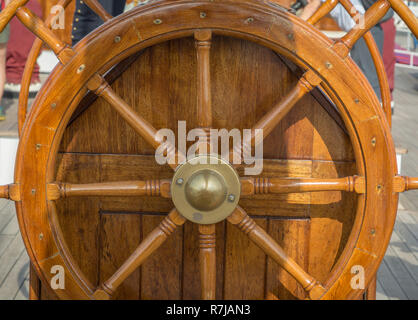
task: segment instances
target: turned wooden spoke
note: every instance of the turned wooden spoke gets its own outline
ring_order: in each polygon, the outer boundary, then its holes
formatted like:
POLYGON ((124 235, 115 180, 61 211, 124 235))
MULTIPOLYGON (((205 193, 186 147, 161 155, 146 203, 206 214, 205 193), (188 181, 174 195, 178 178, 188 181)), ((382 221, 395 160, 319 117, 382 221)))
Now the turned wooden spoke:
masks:
POLYGON ((399 0, 388 0, 393 9, 401 18, 406 24, 416 37, 418 38, 418 20, 414 13, 413 13, 403 1, 399 0))
MULTIPOLYGON (((391 111, 391 97, 389 84, 386 73, 384 63, 376 43, 370 31, 369 31, 364 34, 364 39, 369 50, 374 63, 377 74, 378 79, 381 90, 381 99, 383 107, 389 126, 391 126, 391 120, 392 116, 391 111)), ((349 0, 338 0, 345 9, 349 15, 353 18, 353 20, 358 20, 359 14, 357 10, 349 0)), ((358 21, 355 23, 359 23, 358 21)))
POLYGON ((309 23, 313 25, 314 24, 315 24, 321 19, 331 12, 336 6, 339 2, 339 0, 328 0, 324 2, 323 2, 319 8, 318 9, 307 21, 309 23))
MULTIPOLYGON (((34 68, 37 63, 37 59, 41 52, 43 43, 40 38, 36 38, 31 49, 27 58, 21 82, 21 89, 19 95, 18 104, 18 125, 19 135, 21 134, 24 123, 26 119, 27 110, 29 94, 29 90, 33 73, 34 68)), ((51 24, 56 17, 56 14, 49 14, 45 21, 45 25, 49 28, 51 28, 51 24)), ((57 5, 62 7, 64 10, 73 0, 60 0, 57 5)))
POLYGON ((397 176, 395 177, 394 178, 394 188, 393 188, 395 192, 402 192, 412 190, 417 190, 418 188, 418 177, 417 177, 397 176))
MULTIPOLYGON (((260 119, 252 129, 251 140, 249 141, 243 141, 244 148, 248 148, 254 145, 258 137, 255 130, 263 130, 261 131, 256 131, 262 134, 261 140, 266 138, 274 129, 278 124, 289 112, 296 103, 304 96, 311 91, 318 85, 320 84, 321 80, 314 71, 308 70, 300 79, 292 90, 265 115, 260 119)), ((230 150, 230 159, 232 159, 234 150, 230 150)), ((242 154, 239 149, 234 151, 239 153, 237 154, 242 154)))
POLYGON ((367 32, 380 21, 390 8, 390 4, 385 0, 378 0, 368 9, 364 15, 364 19, 360 19, 365 23, 359 23, 354 26, 344 37, 342 37, 338 43, 343 45, 343 47, 338 45, 336 47, 337 52, 343 57, 347 56, 349 52, 352 48, 355 43, 367 32))
POLYGON ((9 199, 9 186, 7 185, 3 186, 0 186, 0 198, 9 199))
POLYGON ((204 300, 214 300, 216 291, 216 240, 215 225, 213 224, 211 225, 199 225, 199 229, 200 261, 201 287, 201 298, 204 300))
MULTIPOLYGON (((157 149, 163 141, 159 136, 156 129, 146 120, 132 109, 110 86, 102 76, 96 75, 88 82, 88 89, 95 92, 99 96, 103 97, 136 132, 140 135, 152 146, 157 149)), ((184 158, 175 148, 175 146, 169 146, 169 149, 174 151, 168 154, 172 153, 177 161, 170 159, 169 158, 168 163, 174 170, 177 166, 176 163, 183 162, 184 158)))
POLYGON ((39 17, 36 16, 32 11, 25 7, 21 7, 16 10, 16 15, 21 22, 32 32, 39 38, 47 44, 56 55, 60 61, 60 62, 64 64, 69 61, 73 54, 73 51, 50 30, 39 17))
POLYGON ((324 287, 310 275, 303 270, 293 259, 289 257, 273 238, 251 218, 247 214, 242 208, 238 207, 231 215, 228 219, 230 223, 237 226, 242 231, 272 259, 276 262, 300 283, 311 299, 319 299, 325 291, 324 287))
POLYGON ((341 191, 361 193, 365 193, 365 181, 363 177, 353 176, 331 179, 298 178, 280 178, 258 177, 257 178, 247 177, 241 178, 242 191, 240 195, 245 196, 257 194, 270 194, 309 192, 330 191, 341 191))
POLYGON ((177 227, 182 225, 185 223, 185 219, 174 209, 168 215, 141 243, 137 248, 118 270, 106 281, 97 289, 93 295, 94 299, 109 299, 122 282, 132 274, 153 252, 159 248, 170 235, 174 232, 177 227))
POLYGON ((97 0, 84 0, 85 4, 91 9, 105 22, 113 18, 113 16, 109 14, 97 0))
POLYGON ((19 201, 21 200, 20 191, 19 185, 15 184, 12 184, 8 185, 0 186, 0 199, 9 199, 13 201, 19 201))
POLYGON ((52 183, 48 185, 47 192, 48 200, 56 200, 60 198, 80 196, 160 196, 166 198, 170 198, 170 180, 148 180, 144 181, 127 181, 102 183, 82 184, 58 183, 52 183))
POLYGON ((13 0, 1 11, 0 16, 0 32, 2 32, 6 26, 8 24, 15 14, 18 8, 25 5, 29 0, 13 0))
POLYGON ((210 30, 199 30, 194 33, 197 55, 197 104, 197 119, 199 127, 206 129, 210 128, 212 124, 211 90, 210 67, 210 51, 212 34, 210 30))

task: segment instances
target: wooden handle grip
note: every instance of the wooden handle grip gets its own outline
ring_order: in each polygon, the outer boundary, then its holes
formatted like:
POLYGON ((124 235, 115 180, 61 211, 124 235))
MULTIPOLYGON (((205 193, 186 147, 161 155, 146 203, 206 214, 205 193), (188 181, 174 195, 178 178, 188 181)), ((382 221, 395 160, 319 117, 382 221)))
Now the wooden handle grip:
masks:
POLYGON ((418 188, 418 177, 417 177, 395 176, 393 184, 394 184, 393 188, 395 192, 402 192, 412 190, 417 190, 418 188))
POLYGON ((242 196, 245 196, 257 194, 265 194, 272 193, 270 194, 290 193, 309 192, 332 191, 341 191, 361 193, 365 193, 365 182, 363 177, 355 176, 348 176, 348 177, 329 179, 301 178, 271 178, 265 177, 253 178, 247 177, 241 178, 242 190, 242 196))
POLYGON ((307 21, 309 23, 313 25, 315 24, 321 19, 332 11, 336 6, 339 2, 338 0, 327 0, 326 2, 322 3, 322 4, 319 8, 307 21))
POLYGON ((354 28, 349 31, 345 36, 341 38, 341 43, 343 43, 346 47, 348 49, 347 54, 351 49, 356 42, 367 32, 380 21, 390 8, 390 5, 387 0, 378 0, 367 10, 364 16, 364 24, 356 24, 354 28))
POLYGON ((10 199, 9 198, 9 186, 7 185, 3 186, 0 186, 0 198, 10 199))
POLYGON ((418 20, 416 16, 415 16, 404 2, 400 0, 388 0, 388 1, 393 9, 401 18, 406 24, 415 36, 416 37, 418 38, 418 20))
POLYGON ((16 12, 20 7, 25 5, 29 0, 14 0, 0 13, 0 32, 2 32, 6 26, 10 21, 16 13, 16 12))

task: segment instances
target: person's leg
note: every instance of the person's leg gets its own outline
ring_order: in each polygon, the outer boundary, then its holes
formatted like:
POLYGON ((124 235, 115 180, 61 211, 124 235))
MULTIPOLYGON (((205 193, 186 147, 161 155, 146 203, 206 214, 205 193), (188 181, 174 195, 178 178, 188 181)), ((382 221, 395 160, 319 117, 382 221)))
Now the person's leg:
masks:
POLYGON ((395 51, 395 43, 396 29, 394 24, 394 20, 393 18, 381 23, 384 35, 383 50, 383 59, 388 79, 391 92, 393 91, 394 87, 394 75, 396 60, 395 51))
MULTIPOLYGON (((363 72, 368 80, 372 86, 379 100, 381 100, 380 86, 379 83, 376 70, 369 50, 363 38, 356 43, 350 53, 352 58, 363 72)), ((374 39, 381 53, 383 49, 383 32, 380 26, 374 26, 371 31, 374 39)))
MULTIPOLYGON (((6 26, 6 27, 1 34, 0 32, 0 99, 2 100, 3 96, 4 88, 6 81, 6 60, 7 42, 9 38, 9 26, 6 26)), ((6 120, 5 119, 5 111, 1 103, 0 106, 0 121, 6 120)))
MULTIPOLYGON (((0 96, 2 100, 4 90, 4 86, 6 82, 6 54, 7 44, 5 43, 1 43, 0 46, 0 96)), ((0 121, 5 120, 5 111, 2 106, 2 104, 0 104, 0 121)))

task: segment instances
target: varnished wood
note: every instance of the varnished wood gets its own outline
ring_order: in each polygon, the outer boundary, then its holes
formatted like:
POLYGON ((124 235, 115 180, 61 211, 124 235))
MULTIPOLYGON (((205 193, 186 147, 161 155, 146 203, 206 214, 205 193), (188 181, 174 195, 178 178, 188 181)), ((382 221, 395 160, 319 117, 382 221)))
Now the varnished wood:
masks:
POLYGON ((394 187, 393 187, 395 192, 402 192, 410 190, 417 190, 418 188, 418 177, 417 177, 397 176, 395 177, 394 178, 394 187))
MULTIPOLYGON (((392 117, 391 94, 388 80, 383 60, 378 47, 370 31, 367 31, 363 37, 369 50, 374 63, 380 87, 382 105, 385 112, 386 118, 391 127, 392 117)), ((359 15, 356 9, 349 0, 338 0, 342 5, 350 16, 354 19, 358 19, 359 15)), ((356 22, 359 23, 359 21, 356 22)))
MULTIPOLYGON (((21 89, 19 93, 18 110, 18 126, 19 134, 21 133, 26 117, 28 105, 29 91, 34 68, 37 62, 37 58, 41 52, 43 41, 37 37, 34 42, 27 58, 24 70, 22 76, 21 85, 21 89)), ((62 6, 65 10, 72 1, 73 0, 60 0, 57 5, 62 6)), ((49 14, 45 22, 46 26, 50 28, 52 20, 53 20, 55 15, 49 14)))
POLYGON ((22 7, 16 10, 16 15, 23 24, 32 32, 39 38, 43 40, 53 51, 61 62, 64 64, 71 58, 72 54, 72 50, 62 41, 49 29, 45 25, 43 21, 39 18, 29 9, 25 7, 22 7))
POLYGON ((328 0, 324 2, 323 2, 316 12, 307 20, 307 22, 313 25, 315 24, 324 17, 328 14, 336 7, 339 2, 339 0, 328 0))
POLYGON ((3 186, 0 186, 0 198, 10 199, 9 198, 9 186, 7 185, 3 186))
MULTIPOLYGON (((297 83, 295 87, 287 94, 285 98, 278 103, 265 115, 259 120, 252 130, 255 132, 255 130, 262 130, 263 139, 267 137, 284 117, 285 117, 296 103, 305 95, 319 85, 321 81, 317 75, 311 70, 305 73, 297 83)), ((254 133, 251 137, 251 145, 253 145, 256 139, 256 134, 254 133)))
POLYGON ((30 264, 29 275, 29 299, 32 300, 40 300, 41 298, 41 283, 32 265, 33 264, 30 264))
POLYGON ((105 22, 113 18, 113 16, 106 11, 100 3, 96 0, 84 0, 85 4, 91 9, 105 22))
MULTIPOLYGON (((129 181, 170 178, 168 168, 147 166, 139 156, 146 155, 152 159, 154 151, 128 130, 125 122, 117 117, 126 110, 124 118, 137 114, 154 128, 168 127, 175 130, 178 119, 186 119, 196 128, 196 94, 179 94, 180 90, 196 93, 196 82, 181 73, 196 75, 196 51, 191 51, 190 42, 175 40, 187 36, 193 46, 195 29, 215 29, 211 51, 212 67, 212 119, 214 127, 252 128, 275 102, 285 96, 299 80, 269 50, 289 59, 301 70, 307 73, 302 81, 308 92, 319 83, 340 112, 346 132, 340 128, 309 94, 305 94, 271 131, 265 141, 271 162, 272 177, 310 178, 328 181, 356 175, 362 177, 364 191, 358 195, 337 190, 281 195, 257 195, 265 202, 263 210, 253 204, 258 225, 273 233, 271 237, 249 222, 240 224, 262 248, 282 263, 292 261, 290 269, 313 298, 357 298, 363 292, 351 290, 347 280, 352 262, 368 265, 367 282, 373 277, 389 240, 396 210, 397 196, 393 191, 396 168, 393 143, 379 104, 367 83, 351 61, 335 54, 329 40, 288 13, 262 3, 238 0, 217 2, 168 1, 135 9, 107 24, 79 44, 72 59, 64 65, 58 65, 38 97, 22 134, 16 166, 16 184, 21 200, 17 204, 18 215, 28 252, 44 283, 49 283, 51 263, 65 265, 67 290, 56 292, 59 298, 68 299, 108 298, 113 292, 104 286, 93 296, 98 279, 102 255, 108 255, 107 265, 118 246, 110 246, 109 232, 120 213, 135 215, 135 228, 128 229, 135 234, 129 242, 129 247, 158 225, 170 201, 166 199, 133 199, 99 197, 71 198, 48 201, 47 185, 56 181, 65 181, 74 185, 99 183, 105 181, 129 181), (99 93, 110 87, 101 79, 115 64, 145 48, 144 58, 112 85, 112 99, 100 99, 68 127, 68 122, 89 88, 99 93), (304 256, 290 260, 286 250, 271 240, 289 236, 281 230, 291 233, 289 239, 302 239, 304 256), (280 213, 271 210, 296 198, 301 197, 299 214, 289 209, 280 213), (117 116, 106 101, 126 100, 117 116), (290 165, 296 159, 308 162, 300 166, 302 173, 297 175, 290 165), (195 12, 196 4, 206 15, 204 19, 195 12), (180 26, 172 16, 185 17, 180 26), (288 221, 289 225, 274 224, 273 220, 288 221), (115 35, 122 35, 122 41, 115 45, 115 35), (99 234, 102 242, 98 244, 94 237, 99 234), (154 73, 169 80, 161 81, 154 73), (287 161, 285 166, 276 165, 281 161, 287 161), (101 251, 100 244, 106 245, 106 251, 101 251), (57 108, 50 112, 53 102, 57 108), (123 107, 133 108, 131 113, 123 107)), ((275 275, 265 254, 234 228, 225 227, 225 252, 220 252, 224 277, 215 288, 224 288, 224 297, 262 298, 269 286, 259 279, 271 280, 275 275), (244 285, 237 276, 240 270, 249 271, 244 285)), ((192 236, 179 230, 177 237, 142 265, 141 275, 135 274, 135 296, 146 298, 181 298, 184 292, 183 249, 192 236), (168 257, 174 257, 174 263, 168 263, 168 257), (165 279, 158 273, 164 269, 165 279)), ((126 265, 112 281, 117 285, 134 269, 136 258, 142 263, 144 254, 138 251, 133 264, 126 265)), ((347 183, 339 180, 337 188, 347 188, 347 183)), ((305 297, 292 289, 299 299, 305 297)), ((126 250, 122 240, 120 250, 126 250)))
POLYGON ((216 229, 215 225, 199 225, 199 240, 200 254, 199 258, 200 264, 201 290, 201 298, 204 300, 215 300, 216 288, 216 235, 215 233, 216 229))
POLYGON ((30 0, 13 0, 1 11, 0 18, 0 32, 3 31, 6 26, 10 21, 13 17, 18 9, 19 8, 24 5, 30 0))
POLYGON ((246 196, 255 194, 282 193, 309 192, 332 191, 341 191, 361 193, 365 192, 364 178, 355 176, 353 177, 349 177, 334 179, 316 179, 278 178, 270 178, 266 177, 258 178, 241 178, 242 190, 242 196, 246 196))
POLYGON ((404 2, 399 0, 387 0, 396 13, 398 14, 415 36, 416 37, 418 37, 418 20, 416 16, 415 16, 404 2))
POLYGON ((239 228, 268 255, 295 278, 309 294, 311 299, 318 299, 325 293, 325 289, 313 277, 308 274, 286 254, 283 250, 267 233, 267 232, 257 225, 252 218, 249 217, 241 208, 237 208, 228 219, 229 222, 235 225, 239 228))
MULTIPOLYGON (((120 97, 115 93, 105 79, 97 75, 92 79, 91 79, 88 85, 89 89, 96 92, 96 94, 104 98, 136 132, 142 136, 153 148, 157 149, 163 141, 161 139, 158 135, 157 130, 147 121, 139 115, 120 97)), ((169 158, 168 163, 174 170, 177 166, 177 163, 183 162, 184 156, 175 150, 175 146, 170 146, 169 148, 174 150, 174 155, 177 162, 171 161, 169 158)))
POLYGON ((115 274, 102 284, 102 286, 94 292, 93 297, 97 299, 109 299, 118 286, 137 268, 156 250, 175 230, 177 226, 184 224, 185 220, 175 209, 160 223, 161 224, 145 238, 135 251, 115 273, 115 274))
POLYGON ((198 124, 200 128, 210 128, 212 125, 212 117, 211 94, 210 60, 210 54, 212 34, 210 30, 198 30, 194 35, 196 43, 197 59, 197 82, 198 80, 197 88, 198 92, 197 99, 197 112, 198 124))
POLYGON ((364 25, 356 24, 354 28, 347 33, 344 37, 342 37, 339 43, 343 44, 346 49, 339 52, 339 53, 345 56, 347 56, 349 52, 356 42, 367 32, 382 19, 389 9, 390 5, 387 0, 378 0, 368 9, 364 15, 364 25))
POLYGON ((48 200, 56 200, 62 197, 89 196, 161 196, 166 198, 170 198, 170 180, 149 180, 145 181, 133 181, 111 182, 106 183, 84 184, 54 183, 48 185, 48 200))
POLYGON ((17 184, 12 184, 8 185, 0 186, 0 198, 11 199, 9 200, 15 201, 19 201, 21 200, 20 191, 20 186, 17 184))

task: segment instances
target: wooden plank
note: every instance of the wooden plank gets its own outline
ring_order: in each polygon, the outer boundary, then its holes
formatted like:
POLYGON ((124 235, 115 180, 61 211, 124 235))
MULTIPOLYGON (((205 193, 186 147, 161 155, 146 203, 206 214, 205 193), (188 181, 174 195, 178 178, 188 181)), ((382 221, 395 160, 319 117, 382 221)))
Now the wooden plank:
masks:
POLYGON ((407 299, 414 300, 418 299, 418 284, 407 269, 404 264, 409 262, 408 261, 402 260, 399 257, 394 251, 392 247, 397 245, 392 241, 387 250, 387 252, 384 258, 385 263, 390 270, 396 280, 399 284, 405 294, 407 299))
POLYGON ((418 233, 415 233, 417 230, 415 226, 418 225, 418 216, 417 212, 403 211, 404 215, 405 221, 408 221, 409 223, 414 225, 414 230, 416 231, 412 231, 416 234, 418 233))
POLYGON ((14 298, 14 300, 28 300, 29 298, 29 293, 28 295, 29 289, 29 279, 25 279, 25 280, 19 289, 14 298))
MULTIPOLYGON (((309 214, 311 218, 309 249, 309 273, 322 282, 326 280, 335 262, 339 257, 345 247, 348 238, 351 231, 355 216, 356 200, 356 195, 350 193, 335 191, 337 192, 317 192, 311 193, 311 203, 309 207, 309 214)), ((352 175, 355 167, 352 162, 343 163, 324 161, 313 162, 312 177, 317 178, 335 178, 352 175)))
POLYGON ((377 281, 376 298, 376 300, 389 300, 389 298, 383 288, 382 285, 378 279, 377 281))
POLYGON ((15 214, 11 207, 10 202, 7 202, 7 203, 0 212, 0 234, 3 234, 3 230, 12 220, 15 215, 15 214))
MULTIPOLYGON (((182 293, 182 265, 183 247, 182 243, 183 235, 183 228, 178 228, 163 244, 156 252, 145 261, 141 269, 141 299, 149 300, 150 299, 164 300, 171 299, 181 299, 182 293)), ((159 216, 143 216, 142 231, 144 236, 150 233, 162 221, 163 217, 159 216)))
POLYGON ((14 235, 18 234, 19 230, 19 227, 16 215, 14 214, 13 213, 12 218, 9 222, 3 229, 0 233, 3 235, 14 235))
MULTIPOLYGON (((308 253, 309 245, 310 223, 309 219, 270 219, 268 223, 268 232, 294 261, 300 265, 304 270, 308 270, 309 257, 308 253)), ((284 299, 305 299, 306 295, 304 290, 299 283, 276 263, 272 259, 268 258, 267 265, 266 298, 271 299, 277 298, 281 300, 284 299)))
POLYGON ((25 249, 24 250, 24 245, 20 234, 17 234, 12 241, 1 257, 0 272, 0 287, 6 279, 10 271, 13 267, 25 249))
POLYGON ((392 235, 392 236, 388 251, 385 257, 389 254, 396 254, 400 261, 398 262, 403 264, 406 268, 411 276, 415 281, 417 288, 418 286, 418 259, 413 255, 411 251, 404 242, 399 236, 398 232, 395 230, 392 235))
POLYGON ((383 290, 387 293, 389 299, 392 300, 405 300, 408 298, 407 297, 397 281, 393 275, 390 271, 384 259, 382 263, 380 266, 378 273, 378 278, 380 282, 382 285, 383 290))
POLYGON ((0 199, 0 216, 2 213, 3 209, 9 202, 9 200, 4 199, 0 199))
MULTIPOLYGON (((227 223, 226 232, 226 252, 225 256, 224 295, 224 299, 231 300, 240 299, 263 299, 265 295, 265 283, 266 261, 266 256, 262 250, 257 246, 243 233, 236 227, 227 223)), ((267 229, 267 219, 256 218, 254 219, 262 228, 267 229)))
MULTIPOLYGON (((100 255, 100 282, 106 281, 126 260, 139 244, 141 240, 141 227, 140 222, 142 218, 138 215, 132 215, 120 214, 110 215, 106 214, 101 216, 100 241, 100 246, 101 250, 100 255)), ((117 299, 139 299, 140 295, 140 269, 137 269, 131 276, 126 279, 116 291, 112 298, 117 299)))
POLYGON ((417 240, 407 227, 405 223, 404 223, 399 219, 397 219, 395 223, 394 229, 405 244, 405 246, 409 248, 409 251, 413 254, 416 259, 418 259, 418 252, 414 249, 418 247, 418 242, 417 240))
POLYGON ((415 220, 418 220, 415 216, 417 214, 415 213, 411 213, 407 211, 400 211, 397 216, 399 220, 403 223, 410 232, 414 238, 418 240, 418 222, 415 220))
POLYGON ((21 254, 11 270, 9 272, 6 279, 3 282, 0 287, 0 300, 11 300, 15 297, 18 292, 20 288, 27 278, 29 270, 29 259, 26 253, 22 251, 21 254))
POLYGON ((14 238, 14 236, 8 235, 0 235, 0 258, 13 240, 14 238))
MULTIPOLYGON (((99 198, 74 198, 62 199, 56 202, 57 206, 59 222, 67 245, 75 261, 90 282, 95 285, 98 285, 99 253, 99 229, 100 225, 99 216, 99 198)), ((76 154, 66 154, 59 157, 57 163, 57 180, 72 183, 76 182, 83 183, 100 182, 100 158, 76 154)))

